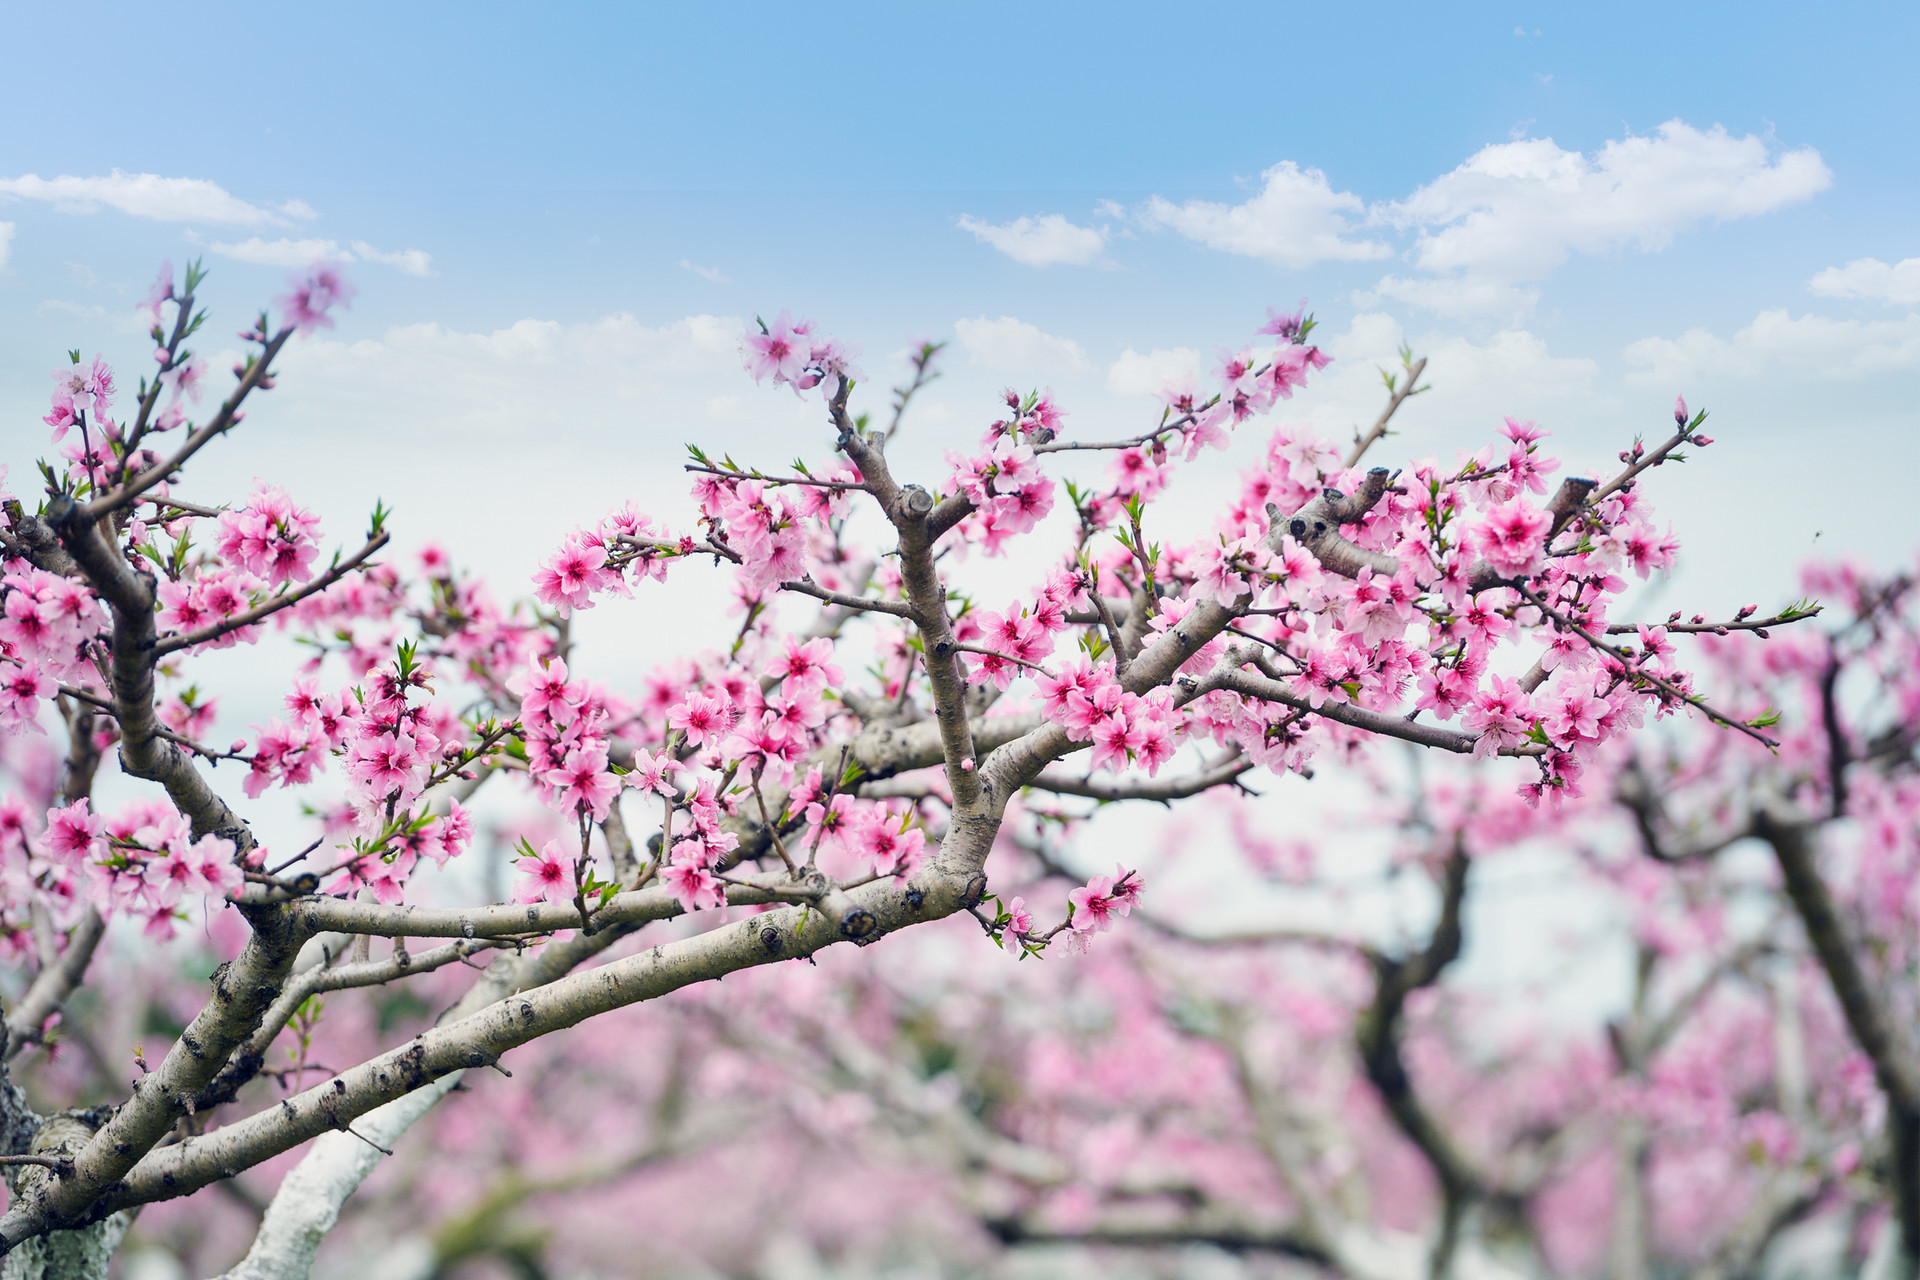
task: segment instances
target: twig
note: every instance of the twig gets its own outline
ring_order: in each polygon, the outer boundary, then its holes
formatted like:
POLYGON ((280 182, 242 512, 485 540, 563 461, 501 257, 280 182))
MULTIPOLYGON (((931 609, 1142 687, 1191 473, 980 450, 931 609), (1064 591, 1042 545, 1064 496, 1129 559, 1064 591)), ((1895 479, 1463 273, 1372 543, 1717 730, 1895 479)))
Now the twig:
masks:
POLYGON ((1389 374, 1390 399, 1365 437, 1356 434, 1354 447, 1344 461, 1343 469, 1350 469, 1357 465, 1369 448, 1388 433, 1388 424, 1398 409, 1407 399, 1429 388, 1415 386, 1427 365, 1427 357, 1423 356, 1408 365, 1403 357, 1403 368, 1407 371, 1405 381, 1397 386, 1389 374))
POLYGON ((242 613, 195 631, 165 639, 155 646, 154 655, 156 661, 173 653, 213 640, 257 622, 339 582, 390 541, 389 531, 382 529, 372 535, 360 551, 343 563, 330 567, 328 571, 295 591, 284 593, 242 613))

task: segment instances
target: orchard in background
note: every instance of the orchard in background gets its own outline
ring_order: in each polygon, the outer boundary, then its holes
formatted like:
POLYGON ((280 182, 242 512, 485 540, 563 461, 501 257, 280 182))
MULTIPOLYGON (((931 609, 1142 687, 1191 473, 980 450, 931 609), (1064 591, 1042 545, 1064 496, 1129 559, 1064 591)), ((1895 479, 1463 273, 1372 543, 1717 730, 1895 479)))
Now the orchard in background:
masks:
POLYGON ((540 565, 530 604, 505 605, 445 552, 393 557, 384 509, 359 541, 327 554, 318 521, 285 486, 211 495, 185 488, 194 455, 241 424, 285 344, 351 299, 352 287, 322 264, 249 328, 231 392, 202 418, 197 267, 152 291, 154 376, 125 389, 104 359, 61 364, 46 420, 60 454, 5 508, 0 711, 14 786, 0 814, 7 1008, 0 1123, 12 1195, 0 1223, 8 1276, 102 1275, 130 1226, 232 1276, 303 1277, 356 1187, 393 1157, 337 1248, 392 1255, 422 1276, 504 1264, 522 1274, 751 1272, 775 1246, 850 1260, 923 1257, 962 1274, 1063 1245, 1171 1268, 1189 1245, 1228 1250, 1252 1267, 1361 1277, 1748 1274, 1793 1252, 1913 1276, 1920 1243, 1920 1056, 1914 1035, 1919 667, 1910 579, 1815 570, 1831 630, 1810 603, 1723 619, 1615 617, 1618 599, 1677 552, 1641 490, 1648 471, 1710 443, 1682 401, 1659 445, 1629 444, 1613 476, 1561 477, 1533 424, 1509 420, 1474 453, 1365 469, 1425 369, 1409 352, 1378 421, 1343 449, 1297 425, 1274 430, 1209 528, 1167 528, 1154 502, 1179 466, 1246 433, 1325 363, 1307 316, 1276 314, 1201 387, 1168 386, 1159 418, 1126 439, 1081 440, 1048 394, 1012 392, 937 477, 895 478, 886 453, 939 356, 929 343, 876 417, 852 350, 784 314, 742 337, 748 374, 823 404, 825 460, 767 471, 694 447, 692 507, 677 521, 626 507, 578 529, 540 565), (1571 851, 1639 956, 1630 1013, 1604 1030, 1553 1026, 1550 982, 1507 1004, 1441 984, 1466 942, 1475 865, 1542 842, 1571 851), (721 574, 742 619, 731 646, 668 663, 634 690, 597 685, 568 623, 672 573, 721 574), (286 678, 284 712, 222 746, 193 659, 278 628, 312 655, 286 678), (1370 937, 1327 896, 1366 831, 1433 889, 1422 928, 1370 937), (1157 801, 1220 836, 1163 857, 1212 892, 1154 908, 1141 846, 1091 811, 1157 801), (1378 793, 1344 828, 1288 831, 1250 807, 1260 777, 1341 770, 1378 793), (1326 903, 1317 926, 1227 934, 1207 918, 1262 876, 1326 903), (523 798, 505 902, 486 902, 464 864, 496 854, 468 808, 483 787, 523 798), (1042 538, 1037 581, 988 597, 959 590, 954 565, 1042 538), (301 792, 310 822, 267 831, 244 814, 270 788, 301 792), (139 800, 95 805, 101 768, 143 781, 139 800), (209 985, 178 969, 203 932, 221 951, 209 985))

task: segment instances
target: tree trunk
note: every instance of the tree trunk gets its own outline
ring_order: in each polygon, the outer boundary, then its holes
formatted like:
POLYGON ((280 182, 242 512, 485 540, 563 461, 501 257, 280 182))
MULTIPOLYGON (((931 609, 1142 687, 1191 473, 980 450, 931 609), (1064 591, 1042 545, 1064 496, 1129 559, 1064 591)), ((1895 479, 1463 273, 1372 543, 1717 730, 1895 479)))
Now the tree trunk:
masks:
MULTIPOLYGON (((107 1280, 109 1262, 128 1231, 133 1218, 132 1211, 121 1211, 81 1229, 55 1232, 26 1240, 0 1260, 0 1280, 107 1280)), ((83 1147, 93 1135, 96 1126, 80 1115, 57 1115, 42 1123, 31 1145, 31 1154, 52 1156, 69 1155, 83 1147)), ((12 1181, 16 1200, 31 1197, 53 1178, 51 1170, 27 1165, 12 1181)))

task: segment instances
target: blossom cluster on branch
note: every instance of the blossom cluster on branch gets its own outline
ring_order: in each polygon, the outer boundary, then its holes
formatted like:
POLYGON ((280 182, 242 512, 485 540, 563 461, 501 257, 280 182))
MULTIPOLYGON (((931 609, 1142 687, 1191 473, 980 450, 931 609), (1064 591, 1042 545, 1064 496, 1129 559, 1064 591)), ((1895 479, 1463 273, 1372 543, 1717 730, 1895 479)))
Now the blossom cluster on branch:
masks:
MULTIPOLYGON (((578 1022, 726 976, 963 915, 1008 953, 1141 954, 1146 875, 1127 849, 1110 875, 1068 876, 1052 841, 1080 823, 1064 804, 1230 800, 1259 778, 1364 762, 1382 737, 1459 758, 1473 801, 1419 821, 1446 837, 1415 860, 1434 871, 1441 923, 1406 956, 1342 939, 1374 982, 1355 1037, 1360 1072, 1442 1184, 1444 1258, 1468 1208, 1520 1194, 1457 1151, 1406 1086, 1405 1019, 1458 952, 1467 862, 1501 841, 1558 829, 1607 803, 1647 721, 1697 711, 1715 760, 1777 748, 1774 705, 1728 654, 1790 670, 1765 635, 1816 613, 1806 604, 1714 622, 1622 617, 1625 591, 1672 564, 1678 547, 1642 491, 1647 472, 1711 442, 1682 402, 1659 445, 1631 444, 1612 477, 1563 477, 1536 424, 1506 419, 1477 450, 1389 470, 1366 463, 1425 368, 1410 355, 1376 427, 1345 451, 1296 422, 1267 433, 1211 529, 1168 528, 1157 502, 1171 476, 1209 448, 1229 449, 1328 363, 1305 314, 1273 314, 1200 385, 1169 385, 1157 415, 1132 436, 1085 440, 1051 393, 1007 391, 972 449, 954 448, 928 485, 897 478, 887 451, 937 367, 938 343, 917 347, 887 426, 853 410, 858 351, 785 313, 741 337, 747 374, 820 401, 831 458, 770 472, 691 449, 692 508, 683 524, 625 507, 578 523, 532 574, 533 602, 504 606, 439 548, 384 559, 392 516, 376 508, 362 543, 325 555, 318 518, 269 481, 234 505, 183 490, 195 454, 237 429, 296 333, 330 326, 352 287, 323 263, 247 330, 232 390, 203 421, 188 410, 206 390, 195 267, 150 295, 154 372, 121 418, 107 362, 62 365, 47 420, 66 465, 42 464, 37 504, 8 499, 0 555, 0 715, 16 730, 63 729, 67 748, 42 781, 0 807, 0 949, 32 975, 6 1025, 11 1048, 51 1045, 107 923, 126 917, 163 939, 195 910, 245 923, 208 999, 97 1132, 27 1167, 0 1222, 0 1250, 191 1192, 390 1111, 578 1022), (628 692, 592 680, 570 623, 679 573, 723 571, 742 621, 730 646, 666 662, 628 692), (405 1041, 363 1036, 340 1061, 314 1065, 313 1000, 326 990, 446 980, 491 959, 445 1019, 405 1041), (210 742, 217 698, 190 679, 195 658, 277 632, 300 642, 283 709, 228 746, 210 742), (484 787, 542 813, 518 835, 512 902, 446 901, 478 841, 472 807, 484 787), (963 590, 954 565, 1050 537, 1032 582, 963 590), (230 777, 246 800, 288 789, 312 815, 302 829, 255 830, 224 791, 230 777), (95 776, 107 760, 151 790, 113 812, 95 804, 95 776), (1711 695, 1679 653, 1688 635, 1730 675, 1711 695), (283 1036, 298 1042, 294 1066, 274 1074, 266 1061, 283 1036)), ((1874 1039, 1898 1013, 1858 999, 1822 950, 1850 1028, 1896 1106, 1907 1083, 1874 1039)), ((1365 1273, 1308 1179, 1286 1192, 1302 1218, 1295 1251, 1365 1273)), ((1762 807, 1743 830, 1773 834, 1791 889, 1795 825, 1762 807)), ((1793 898, 1818 943, 1822 880, 1793 898)), ((1000 1216, 998 1230, 1042 1230, 1041 1219, 1000 1216)))

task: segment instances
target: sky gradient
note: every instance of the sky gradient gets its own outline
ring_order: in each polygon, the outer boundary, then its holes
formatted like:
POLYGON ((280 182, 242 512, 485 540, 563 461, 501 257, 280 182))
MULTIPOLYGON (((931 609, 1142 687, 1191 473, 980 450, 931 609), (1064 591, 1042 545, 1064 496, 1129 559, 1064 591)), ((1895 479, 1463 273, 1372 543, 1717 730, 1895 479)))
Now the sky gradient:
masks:
MULTIPOLYGON (((790 307, 862 346, 875 382, 892 381, 913 338, 954 341, 901 454, 931 474, 945 448, 973 439, 1002 385, 1052 386, 1084 436, 1138 431, 1162 378, 1245 342, 1269 305, 1312 307, 1335 366, 1281 415, 1342 435, 1378 408, 1378 369, 1404 340, 1429 357, 1432 394, 1409 404, 1383 462, 1480 446, 1504 414, 1540 421, 1571 467, 1603 472, 1636 432, 1661 432, 1676 393, 1712 410, 1717 446, 1650 491, 1678 522, 1689 601, 1715 607, 1791 596, 1794 564, 1816 552, 1904 563, 1920 528, 1901 502, 1857 497, 1860 467, 1907 475, 1920 461, 1909 390, 1920 361, 1920 140, 1877 123, 1920 118, 1920 87, 1904 61, 1920 41, 1920 9, 1617 5, 1600 14, 1520 4, 1274 12, 1270 6, 978 5, 935 12, 897 6, 423 6, 252 9, 191 4, 15 14, 21 60, 1 99, 0 166, 0 401, 16 483, 39 447, 47 368, 75 345, 133 371, 144 356, 133 308, 161 259, 207 258, 218 341, 318 251, 349 258, 360 295, 331 336, 297 342, 245 439, 206 454, 197 483, 238 494, 255 475, 302 475, 302 494, 344 538, 379 497, 397 509, 401 546, 437 539, 514 591, 564 531, 630 496, 671 524, 685 507, 679 446, 690 440, 770 464, 828 448, 819 412, 741 376, 733 339, 750 317, 790 307), (75 91, 74 35, 86 31, 83 83, 138 91, 75 91)), ((1234 463, 1225 457, 1175 483, 1167 518, 1203 528, 1234 463)))

